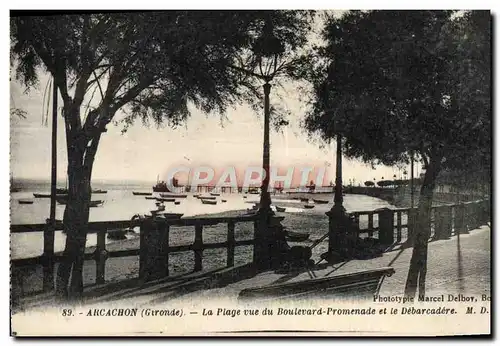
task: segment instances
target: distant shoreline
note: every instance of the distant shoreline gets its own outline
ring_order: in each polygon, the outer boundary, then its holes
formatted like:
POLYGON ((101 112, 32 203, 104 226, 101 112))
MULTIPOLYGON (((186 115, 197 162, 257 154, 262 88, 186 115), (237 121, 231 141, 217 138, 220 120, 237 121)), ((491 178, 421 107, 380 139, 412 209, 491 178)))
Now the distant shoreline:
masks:
MULTIPOLYGON (((133 180, 107 179, 95 179, 91 181, 93 184, 106 185, 150 185, 152 186, 156 183, 152 181, 133 180)), ((12 184, 15 185, 31 184, 44 185, 51 185, 51 179, 33 178, 12 178, 12 184)), ((66 185, 66 179, 58 179, 57 182, 58 185, 66 185)))

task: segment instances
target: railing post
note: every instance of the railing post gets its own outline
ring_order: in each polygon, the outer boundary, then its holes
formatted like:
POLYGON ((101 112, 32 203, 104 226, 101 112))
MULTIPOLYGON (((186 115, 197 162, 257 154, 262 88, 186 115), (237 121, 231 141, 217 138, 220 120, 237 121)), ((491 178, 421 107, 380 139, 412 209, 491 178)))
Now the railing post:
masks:
POLYGON ((482 224, 482 201, 475 201, 474 204, 474 223, 475 227, 473 228, 479 228, 482 224))
POLYGON ((468 233, 466 227, 464 220, 465 220, 465 208, 464 204, 461 203, 454 206, 454 227, 455 235, 460 234, 464 234, 468 233))
POLYGON ((234 266, 234 262, 235 242, 235 225, 234 221, 229 221, 228 223, 227 244, 227 266, 230 267, 234 266))
POLYGON ((407 223, 407 243, 408 245, 412 245, 414 241, 414 237, 416 224, 416 213, 417 209, 416 208, 412 208, 408 210, 407 223))
POLYGON ((11 265, 11 285, 10 291, 11 299, 11 308, 16 307, 16 308, 20 305, 20 301, 23 296, 24 296, 24 291, 22 275, 19 270, 11 265))
POLYGON ((140 224, 139 239, 139 279, 142 280, 146 280, 147 258, 147 237, 146 235, 147 229, 143 223, 140 224))
POLYGON ((169 274, 169 254, 170 250, 169 243, 169 239, 170 225, 167 223, 162 223, 160 226, 160 230, 161 252, 161 257, 163 260, 163 272, 165 277, 170 275, 169 274))
POLYGON ((200 222, 195 225, 195 238, 193 246, 194 254, 195 258, 194 271, 201 271, 202 269, 202 265, 203 243, 203 226, 200 222))
MULTIPOLYGON (((369 237, 373 237, 373 227, 374 229, 373 223, 374 225, 373 219, 374 215, 373 213, 369 213, 368 216, 368 235, 369 237)), ((379 221, 379 227, 380 225, 380 219, 379 221)))
POLYGON ((44 231, 43 265, 43 290, 47 292, 54 289, 54 252, 55 224, 49 220, 46 225, 44 231))
POLYGON ((473 209, 470 207, 474 204, 470 202, 465 202, 464 205, 464 216, 463 221, 464 225, 464 229, 467 233, 472 229, 474 228, 474 222, 473 218, 474 216, 473 209))
POLYGON ((432 207, 430 213, 430 220, 431 226, 430 224, 431 232, 431 238, 434 240, 440 239, 442 237, 441 232, 442 234, 441 219, 441 207, 437 206, 438 207, 432 207), (434 229, 434 233, 432 235, 432 228, 434 229))
POLYGON ((443 239, 447 239, 451 236, 452 230, 452 206, 441 206, 435 208, 435 233, 433 238, 436 240, 443 239))
POLYGON ((481 215, 481 220, 482 225, 486 225, 489 221, 489 218, 490 204, 488 199, 481 201, 481 208, 482 206, 481 215))
POLYGON ((255 240, 254 247, 254 263, 258 269, 263 270, 269 269, 271 265, 270 252, 269 246, 270 230, 271 215, 265 212, 259 212, 257 220, 255 222, 255 231, 254 236, 255 240))
POLYGON ((254 232, 253 236, 254 240, 253 249, 253 258, 252 262, 255 264, 257 264, 257 259, 259 258, 259 254, 260 248, 258 242, 257 244, 259 232, 259 224, 257 220, 255 220, 253 224, 254 224, 254 232))
POLYGON ((97 234, 97 244, 96 248, 94 252, 94 257, 96 264, 96 284, 105 284, 105 264, 108 257, 108 254, 106 250, 105 245, 106 230, 99 230, 97 234))
POLYGON ((485 199, 485 223, 486 223, 490 222, 491 218, 491 209, 492 207, 491 200, 489 197, 486 201, 485 199))
POLYGON ((139 276, 142 281, 149 281, 162 278, 168 275, 168 247, 165 243, 168 238, 169 228, 167 224, 163 221, 159 223, 155 220, 146 219, 141 223, 140 246, 140 263, 139 276))
POLYGON ((379 223, 379 231, 378 235, 379 239, 382 244, 387 244, 389 245, 394 243, 394 213, 392 209, 385 208, 378 213, 379 223))
POLYGON ((399 243, 401 242, 402 238, 402 213, 401 211, 397 211, 397 237, 396 241, 399 243))

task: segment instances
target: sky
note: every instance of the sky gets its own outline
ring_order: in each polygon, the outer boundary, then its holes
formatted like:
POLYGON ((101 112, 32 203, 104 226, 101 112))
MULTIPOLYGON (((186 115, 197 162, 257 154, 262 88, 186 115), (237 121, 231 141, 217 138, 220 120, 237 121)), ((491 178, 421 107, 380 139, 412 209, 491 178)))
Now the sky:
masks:
MULTIPOLYGON (((156 181, 158 175, 163 179, 169 169, 181 165, 192 168, 203 165, 213 167, 216 171, 230 167, 236 167, 238 172, 248 166, 259 166, 262 160, 263 116, 257 114, 246 105, 242 105, 229 110, 225 121, 217 114, 206 115, 195 109, 184 126, 174 129, 167 127, 158 129, 154 126, 146 127, 139 120, 122 135, 123 124, 109 125, 107 133, 103 134, 96 157, 92 179, 105 180, 131 180, 156 181)), ((11 116, 11 174, 15 178, 50 179, 50 170, 52 105, 49 103, 48 126, 42 125, 42 115, 47 112, 44 101, 44 89, 49 77, 44 75, 38 88, 26 93, 23 87, 16 80, 11 82, 11 104, 27 112, 26 119, 11 116)), ((271 131, 271 166, 287 169, 291 167, 298 169, 304 166, 326 169, 327 176, 325 180, 334 180, 335 144, 321 149, 319 143, 312 143, 300 125, 305 115, 306 108, 295 96, 291 95, 282 104, 291 111, 290 124, 279 132, 271 131)), ((399 175, 399 169, 378 165, 374 171, 370 166, 357 161, 344 159, 343 164, 344 182, 354 178, 356 182, 383 178, 389 179, 395 174, 399 175)), ((58 117, 58 180, 65 180, 67 160, 65 136, 62 116, 58 117)))
MULTIPOLYGON (((221 121, 221 114, 205 114, 195 109, 184 126, 174 129, 166 127, 159 129, 153 126, 147 128, 139 121, 122 134, 122 124, 108 126, 108 132, 103 134, 96 157, 93 173, 93 180, 137 180, 154 182, 158 177, 165 179, 169 170, 180 165, 192 168, 202 165, 209 166, 218 171, 235 166, 238 174, 250 166, 260 166, 262 161, 263 115, 257 114, 246 105, 238 105, 226 112, 226 120, 221 121)), ((28 91, 11 74, 10 91, 10 104, 27 112, 26 119, 11 116, 10 123, 11 174, 13 178, 50 179, 51 127, 52 97, 44 94, 50 76, 41 71, 39 86, 28 91), (42 126, 42 117, 48 113, 48 126, 42 126)), ((286 84, 282 90, 271 90, 271 105, 278 103, 290 112, 289 125, 278 132, 271 130, 271 166, 283 169, 298 169, 305 166, 326 170, 325 185, 335 180, 335 145, 327 145, 321 149, 319 143, 313 143, 301 127, 307 108, 306 102, 300 99, 294 85, 286 84), (277 91, 284 97, 276 98, 277 91)), ((374 169, 369 165, 353 160, 343 159, 343 176, 345 185, 353 180, 356 185, 367 180, 391 179, 395 173, 399 179, 401 173, 399 168, 394 167, 378 166, 374 169)), ((67 163, 65 135, 62 117, 59 115, 58 137, 58 180, 65 180, 67 163)), ((63 102, 59 98, 59 109, 63 102)))

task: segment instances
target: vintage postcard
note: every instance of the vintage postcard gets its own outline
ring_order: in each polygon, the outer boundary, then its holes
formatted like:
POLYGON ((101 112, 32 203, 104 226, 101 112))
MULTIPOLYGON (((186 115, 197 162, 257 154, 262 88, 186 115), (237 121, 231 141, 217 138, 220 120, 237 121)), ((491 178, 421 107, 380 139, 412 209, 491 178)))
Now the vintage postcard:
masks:
POLYGON ((491 96, 491 11, 301 10, 173 10, 165 11, 61 12, 10 12, 10 272, 11 336, 406 336, 491 335, 491 189, 492 185, 491 96))

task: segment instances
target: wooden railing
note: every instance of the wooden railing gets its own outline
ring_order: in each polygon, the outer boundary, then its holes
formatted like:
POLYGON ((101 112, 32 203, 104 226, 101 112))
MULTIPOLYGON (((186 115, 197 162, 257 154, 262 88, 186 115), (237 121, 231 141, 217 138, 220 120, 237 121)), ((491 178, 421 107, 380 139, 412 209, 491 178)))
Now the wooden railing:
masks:
MULTIPOLYGON (((490 219, 490 200, 479 200, 451 205, 436 206, 431 208, 430 226, 432 239, 445 239, 460 233, 465 233, 487 223, 490 219)), ((378 238, 385 243, 391 244, 404 242, 412 239, 412 235, 414 231, 416 208, 397 208, 395 209, 383 209, 372 211, 356 211, 348 213, 354 218, 354 222, 359 233, 367 233, 368 236, 373 236, 374 232, 378 232, 378 238)))
MULTIPOLYGON (((225 248, 227 251, 226 266, 233 266, 235 261, 235 247, 240 246, 254 246, 255 239, 235 240, 235 225, 239 223, 252 222, 255 231, 257 215, 250 216, 167 219, 156 218, 152 219, 94 222, 89 223, 89 234, 97 234, 97 241, 93 252, 85 254, 85 260, 95 260, 95 284, 105 284, 105 275, 106 261, 110 258, 134 256, 139 256, 139 278, 143 277, 146 281, 151 268, 149 261, 152 254, 151 249, 154 244, 159 251, 154 255, 157 260, 163 261, 164 275, 169 275, 168 268, 169 254, 190 251, 194 251, 194 266, 193 271, 202 271, 203 250, 225 248), (109 230, 128 229, 140 226, 139 248, 126 250, 108 251, 106 247, 106 236, 109 230), (182 227, 193 226, 195 231, 193 244, 169 245, 169 231, 172 226, 182 227), (218 225, 222 223, 227 224, 227 237, 224 242, 208 243, 203 242, 204 226, 218 225)), ((23 268, 44 266, 43 274, 45 283, 47 272, 53 275, 54 269, 53 264, 59 262, 63 259, 62 254, 53 253, 54 246, 47 246, 47 242, 44 242, 44 250, 41 256, 11 260, 11 273, 14 286, 19 283, 21 273, 23 268)), ((28 225, 11 225, 11 233, 20 233, 43 232, 47 235, 48 224, 30 224, 28 225)), ((55 231, 63 230, 62 224, 56 224, 55 231)))

